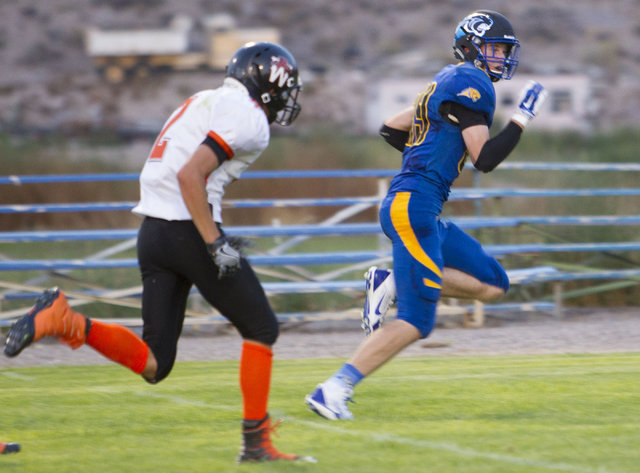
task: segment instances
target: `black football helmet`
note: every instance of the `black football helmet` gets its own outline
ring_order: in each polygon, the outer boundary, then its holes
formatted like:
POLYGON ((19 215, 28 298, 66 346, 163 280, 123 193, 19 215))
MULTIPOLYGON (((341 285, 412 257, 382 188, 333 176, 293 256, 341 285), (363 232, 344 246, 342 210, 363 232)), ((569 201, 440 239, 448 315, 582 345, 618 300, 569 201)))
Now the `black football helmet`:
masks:
POLYGON ((226 70, 226 76, 234 78, 241 82, 248 90, 251 97, 266 107, 269 123, 275 122, 284 126, 290 125, 296 118, 302 108, 297 102, 297 98, 302 86, 298 73, 296 62, 292 54, 283 47, 273 43, 265 42, 250 42, 238 49, 231 59, 226 70))
POLYGON ((512 78, 518 66, 520 44, 510 23, 505 16, 497 12, 489 10, 480 10, 470 14, 459 23, 455 32, 454 55, 460 60, 472 62, 485 69, 494 82, 503 79, 507 80, 512 78), (502 44, 506 46, 506 54, 496 56, 496 44, 502 44))

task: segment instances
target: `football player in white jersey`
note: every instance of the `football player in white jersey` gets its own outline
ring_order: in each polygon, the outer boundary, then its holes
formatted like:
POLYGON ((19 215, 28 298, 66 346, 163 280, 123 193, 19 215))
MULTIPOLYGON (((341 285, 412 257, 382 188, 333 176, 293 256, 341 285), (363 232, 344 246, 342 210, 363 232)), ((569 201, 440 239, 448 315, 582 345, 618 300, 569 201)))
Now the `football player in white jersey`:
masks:
POLYGON ((142 340, 126 327, 99 322, 73 311, 60 290, 55 288, 44 293, 29 313, 17 321, 9 331, 4 351, 7 356, 15 356, 30 343, 47 336, 55 336, 75 349, 85 343, 108 358, 129 368, 152 384, 168 376, 175 362, 178 340, 182 329, 189 292, 194 284, 206 300, 234 325, 243 338, 240 366, 240 385, 243 397, 243 446, 237 462, 314 459, 279 452, 271 443, 270 434, 273 428, 267 409, 272 363, 272 347, 278 335, 278 323, 260 283, 248 262, 227 240, 222 229, 221 204, 224 188, 260 156, 269 143, 271 122, 286 126, 295 120, 300 110, 297 99, 301 86, 295 59, 284 47, 271 43, 249 43, 238 50, 229 63, 223 85, 217 89, 200 91, 189 98, 171 114, 156 140, 140 175, 141 198, 133 212, 143 217, 138 237, 138 257, 143 283, 142 309, 143 327, 142 340))

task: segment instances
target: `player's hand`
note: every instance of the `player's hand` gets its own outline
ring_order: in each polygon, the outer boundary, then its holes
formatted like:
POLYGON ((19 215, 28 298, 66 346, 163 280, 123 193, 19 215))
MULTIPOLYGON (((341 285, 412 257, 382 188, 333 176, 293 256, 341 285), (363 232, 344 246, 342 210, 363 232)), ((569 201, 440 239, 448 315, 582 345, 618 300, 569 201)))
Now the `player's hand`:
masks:
POLYGON ((221 279, 235 274, 240 269, 241 256, 239 252, 231 246, 224 236, 220 236, 213 244, 209 245, 210 252, 213 259, 218 268, 218 278, 221 279))
POLYGON ((530 120, 536 116, 547 97, 548 93, 540 83, 530 80, 522 90, 518 102, 518 107, 511 119, 520 125, 524 129, 530 120))

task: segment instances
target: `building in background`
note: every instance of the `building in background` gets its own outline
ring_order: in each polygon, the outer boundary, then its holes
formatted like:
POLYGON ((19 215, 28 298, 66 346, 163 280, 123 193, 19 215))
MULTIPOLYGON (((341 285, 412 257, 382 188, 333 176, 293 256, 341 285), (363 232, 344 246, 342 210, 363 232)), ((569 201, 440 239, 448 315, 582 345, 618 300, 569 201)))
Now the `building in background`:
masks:
POLYGON ((174 17, 167 28, 145 29, 101 29, 94 27, 87 28, 85 32, 85 49, 100 75, 110 83, 120 83, 131 77, 145 77, 156 71, 187 71, 204 70, 223 71, 234 52, 245 43, 252 41, 264 41, 280 43, 280 34, 278 29, 269 27, 245 28, 236 27, 234 16, 226 14, 204 16, 197 24, 191 17, 181 15, 174 17), (197 26, 201 26, 204 48, 194 48, 191 41, 197 26))
POLYGON ((584 132, 591 130, 593 117, 597 114, 597 103, 593 101, 591 80, 587 75, 571 74, 559 74, 540 76, 524 75, 519 75, 508 81, 501 81, 496 84, 496 92, 497 100, 496 117, 504 121, 510 117, 518 99, 520 92, 529 80, 536 80, 542 83, 548 91, 549 95, 536 120, 530 123, 532 129, 553 131, 558 130, 570 130, 584 132))
MULTIPOLYGON (((597 113, 597 105, 591 98, 592 83, 588 75, 561 74, 540 76, 521 74, 508 81, 501 81, 496 84, 496 93, 497 101, 495 121, 506 121, 512 114, 521 90, 529 80, 534 79, 542 83, 549 92, 549 96, 537 119, 530 124, 532 129, 545 130, 573 130, 583 132, 591 130, 592 119, 597 113)), ((412 104, 418 93, 426 87, 429 79, 413 78, 407 79, 391 78, 382 80, 372 85, 365 108, 366 122, 366 132, 376 134, 384 119, 412 104)))
MULTIPOLYGON (((268 9, 258 2, 167 0, 148 2, 125 1, 59 0, 26 2, 0 2, 0 80, 0 133, 62 132, 74 135, 92 130, 110 130, 130 136, 156 133, 177 100, 196 90, 219 85, 224 77, 224 66, 238 46, 250 40, 267 40, 283 44, 298 57, 305 88, 301 99, 304 110, 295 129, 332 126, 353 134, 376 133, 382 119, 410 103, 436 72, 451 61, 451 28, 461 11, 456 2, 389 3, 382 0, 369 0, 370 8, 358 10, 346 0, 323 3, 285 1, 271 2, 268 9)), ((585 0, 548 9, 520 0, 509 3, 509 13, 523 39, 522 64, 514 80, 498 84, 498 120, 505 116, 528 74, 543 80, 552 95, 533 125, 534 129, 604 131, 625 128, 637 129, 640 123, 640 57, 629 39, 637 36, 638 24, 632 2, 585 0)))

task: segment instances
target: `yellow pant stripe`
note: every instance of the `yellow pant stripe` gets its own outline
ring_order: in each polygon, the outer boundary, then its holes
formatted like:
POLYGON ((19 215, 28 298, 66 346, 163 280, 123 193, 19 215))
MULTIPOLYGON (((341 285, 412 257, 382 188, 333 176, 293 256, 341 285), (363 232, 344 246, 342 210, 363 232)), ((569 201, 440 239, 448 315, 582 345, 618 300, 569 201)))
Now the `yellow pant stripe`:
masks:
POLYGON ((423 278, 423 282, 425 286, 431 287, 434 288, 441 289, 441 285, 425 278, 423 278))
MULTIPOLYGON (((442 278, 442 274, 439 267, 433 261, 424 251, 411 227, 408 211, 409 202, 411 194, 408 192, 399 192, 396 195, 391 206, 391 219, 394 227, 408 251, 414 258, 434 273, 440 278, 442 278)), ((430 287, 441 288, 441 285, 435 282, 424 279, 424 284, 430 287)))

